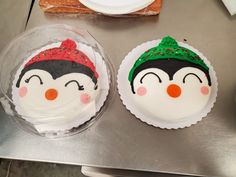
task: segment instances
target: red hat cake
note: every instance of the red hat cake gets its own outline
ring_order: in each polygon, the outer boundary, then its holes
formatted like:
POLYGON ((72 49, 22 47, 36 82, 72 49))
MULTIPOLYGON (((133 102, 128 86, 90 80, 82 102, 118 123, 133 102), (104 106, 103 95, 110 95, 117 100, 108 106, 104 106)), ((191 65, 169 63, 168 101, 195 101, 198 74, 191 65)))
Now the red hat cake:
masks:
POLYGON ((91 119, 99 111, 105 100, 108 92, 108 76, 106 76, 106 66, 104 64, 102 56, 98 53, 91 50, 91 47, 83 43, 77 43, 70 39, 66 39, 66 40, 48 45, 36 51, 22 63, 17 72, 13 83, 12 90, 13 99, 17 113, 24 119, 32 124, 39 133, 51 132, 55 133, 64 131, 66 132, 76 127, 78 127, 91 119), (93 53, 96 57, 96 63, 99 68, 94 65, 95 58, 89 58, 93 53), (79 45, 80 50, 78 50, 77 45, 79 45))

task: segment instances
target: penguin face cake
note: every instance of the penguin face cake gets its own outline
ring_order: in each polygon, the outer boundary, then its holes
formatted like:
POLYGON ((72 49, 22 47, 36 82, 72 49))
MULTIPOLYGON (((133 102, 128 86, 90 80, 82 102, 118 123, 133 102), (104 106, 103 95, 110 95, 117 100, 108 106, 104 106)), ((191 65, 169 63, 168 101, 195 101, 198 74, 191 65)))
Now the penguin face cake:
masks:
POLYGON ((99 96, 101 91, 99 81, 100 77, 94 64, 88 57, 88 56, 81 51, 76 49, 77 45, 74 41, 68 39, 63 41, 59 47, 55 47, 43 50, 28 60, 26 60, 24 64, 18 71, 13 84, 12 89, 13 101, 15 104, 17 113, 28 122, 32 123, 39 132, 62 131, 68 130, 78 126, 89 120, 96 112, 96 100, 99 96))
POLYGON ((128 73, 128 80, 130 87, 130 95, 132 103, 127 103, 126 107, 130 107, 127 104, 133 104, 131 110, 135 115, 136 110, 142 113, 138 113, 140 119, 151 124, 158 126, 164 122, 165 126, 161 126, 164 128, 174 128, 178 122, 184 123, 185 122, 191 125, 191 119, 200 119, 202 113, 212 100, 212 89, 215 95, 216 90, 212 83, 217 82, 212 77, 209 67, 200 56, 188 48, 181 46, 171 37, 165 37, 158 45, 145 51, 134 63, 128 73))

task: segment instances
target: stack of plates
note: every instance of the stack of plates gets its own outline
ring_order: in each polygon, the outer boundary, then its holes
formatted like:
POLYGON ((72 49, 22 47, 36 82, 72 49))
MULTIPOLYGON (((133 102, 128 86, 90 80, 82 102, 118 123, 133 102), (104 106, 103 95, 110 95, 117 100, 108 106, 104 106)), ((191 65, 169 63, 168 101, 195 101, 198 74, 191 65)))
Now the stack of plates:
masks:
POLYGON ((116 0, 118 1, 110 0, 80 0, 81 3, 89 8, 93 10, 104 14, 117 15, 128 14, 142 9, 146 7, 151 4, 155 0, 116 0))

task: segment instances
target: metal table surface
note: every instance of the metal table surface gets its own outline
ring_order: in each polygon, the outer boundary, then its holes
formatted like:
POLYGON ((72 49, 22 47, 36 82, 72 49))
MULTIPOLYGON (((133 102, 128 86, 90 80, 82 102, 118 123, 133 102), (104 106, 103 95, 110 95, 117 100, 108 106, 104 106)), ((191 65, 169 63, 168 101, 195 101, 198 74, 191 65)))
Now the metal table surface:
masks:
POLYGON ((107 110, 95 124, 85 131, 77 135, 63 139, 49 140, 29 134, 17 128, 1 110, 0 115, 0 157, 72 164, 111 168, 139 170, 157 172, 164 172, 213 176, 236 176, 236 111, 235 107, 236 81, 235 69, 236 65, 235 55, 236 45, 236 17, 230 17, 221 1, 215 0, 165 0, 160 16, 135 18, 115 18, 100 16, 85 16, 73 17, 46 15, 39 9, 37 0, 34 6, 27 28, 54 23, 63 23, 86 29, 98 40, 113 63, 117 73, 118 68, 125 55, 133 48, 139 44, 146 41, 160 38, 166 35, 171 35, 179 41, 186 39, 188 43, 198 49, 206 55, 214 67, 218 77, 219 89, 216 103, 210 114, 199 123, 189 128, 178 130, 164 130, 150 126, 136 119, 123 105, 116 90, 113 101, 109 105, 107 110))
POLYGON ((20 1, 6 0, 1 0, 0 5, 0 15, 1 19, 0 24, 0 50, 14 37, 21 32, 23 32, 25 28, 29 11, 30 9, 31 4, 31 0, 20 1))

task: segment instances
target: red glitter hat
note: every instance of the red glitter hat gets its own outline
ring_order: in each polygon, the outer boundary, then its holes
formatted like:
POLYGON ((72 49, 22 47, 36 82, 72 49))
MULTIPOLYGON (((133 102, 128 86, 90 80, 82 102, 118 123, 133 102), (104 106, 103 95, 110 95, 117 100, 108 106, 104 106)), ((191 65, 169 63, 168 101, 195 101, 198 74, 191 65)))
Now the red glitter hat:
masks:
POLYGON ((73 62, 81 64, 91 69, 94 73, 94 77, 97 78, 98 78, 98 74, 94 65, 88 57, 82 52, 76 49, 76 44, 73 40, 69 39, 65 39, 61 44, 60 47, 53 48, 45 50, 41 52, 28 61, 25 65, 25 67, 26 67, 34 63, 39 62, 51 60, 64 60, 73 62))

